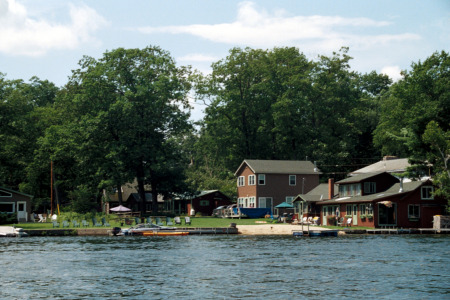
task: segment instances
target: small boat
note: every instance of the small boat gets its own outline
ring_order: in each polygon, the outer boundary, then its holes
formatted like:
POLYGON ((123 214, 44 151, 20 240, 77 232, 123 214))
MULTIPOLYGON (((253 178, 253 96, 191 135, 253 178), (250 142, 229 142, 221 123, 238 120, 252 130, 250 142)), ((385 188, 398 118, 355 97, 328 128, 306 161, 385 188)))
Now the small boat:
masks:
POLYGON ((144 233, 151 233, 148 235, 154 235, 153 232, 171 232, 175 230, 176 229, 175 227, 171 227, 159 226, 155 224, 139 224, 135 226, 128 229, 123 229, 116 235, 127 235, 125 236, 132 235, 144 235, 144 233))
POLYGON ((338 236, 338 231, 336 230, 321 230, 323 231, 317 230, 313 230, 309 231, 309 236, 312 237, 319 237, 334 236, 338 236))
POLYGON ((17 228, 13 226, 0 226, 0 237, 25 237, 29 235, 21 228, 17 228))
POLYGON ((189 232, 185 231, 162 231, 154 230, 156 231, 143 232, 142 236, 180 236, 189 235, 189 232))

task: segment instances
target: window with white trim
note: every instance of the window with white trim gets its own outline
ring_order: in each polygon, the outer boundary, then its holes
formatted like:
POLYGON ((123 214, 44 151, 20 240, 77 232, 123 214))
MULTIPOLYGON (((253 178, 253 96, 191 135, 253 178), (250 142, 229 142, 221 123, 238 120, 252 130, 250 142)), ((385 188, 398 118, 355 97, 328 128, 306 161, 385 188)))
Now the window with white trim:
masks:
POLYGON ((244 198, 238 198, 238 207, 243 207, 244 205, 244 198))
POLYGON ((0 203, 0 212, 13 213, 15 212, 15 203, 7 202, 2 202, 4 203, 0 203))
POLYGON ((296 184, 296 175, 289 175, 289 185, 291 186, 295 186, 296 184))
POLYGON ((420 218, 420 205, 413 204, 409 204, 411 205, 408 205, 408 218, 412 219, 416 219, 420 218))
POLYGON ((243 186, 245 186, 245 178, 244 176, 240 176, 238 177, 238 181, 237 183, 238 187, 243 186))
POLYGON ((255 175, 249 175, 248 178, 248 185, 255 185, 256 183, 255 175))
POLYGON ((266 181, 266 179, 265 174, 258 174, 258 185, 265 185, 266 181))
POLYGON ((366 206, 367 205, 363 204, 358 205, 360 206, 360 216, 362 215, 366 215, 366 206))
POLYGON ((287 196, 285 199, 285 200, 287 203, 292 205, 293 199, 296 197, 292 196, 287 196))
POLYGON ((256 206, 256 197, 249 197, 248 207, 253 208, 257 207, 256 206))
POLYGON ((424 186, 422 187, 421 188, 421 199, 424 200, 432 200, 434 199, 433 194, 434 191, 433 186, 424 186))

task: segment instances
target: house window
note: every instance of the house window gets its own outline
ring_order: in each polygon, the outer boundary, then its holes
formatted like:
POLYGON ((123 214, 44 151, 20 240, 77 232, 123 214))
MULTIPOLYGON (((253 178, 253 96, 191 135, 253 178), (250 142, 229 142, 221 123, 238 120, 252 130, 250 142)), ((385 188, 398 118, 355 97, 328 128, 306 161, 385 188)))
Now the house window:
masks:
POLYGON ((15 212, 14 207, 14 203, 0 203, 0 212, 13 213, 15 212))
POLYGON ((408 218, 413 219, 419 218, 420 216, 420 205, 414 205, 410 204, 412 205, 408 205, 408 218))
POLYGON ((4 191, 2 190, 0 190, 0 197, 6 197, 11 198, 12 196, 12 194, 4 191))
POLYGON ((362 215, 366 215, 366 205, 364 204, 360 204, 360 216, 362 215))
POLYGON ((249 175, 248 178, 248 185, 254 185, 256 184, 255 175, 249 175))
POLYGON ((238 198, 238 207, 243 207, 244 205, 244 198, 238 198))
POLYGON ((287 203, 292 205, 292 204, 294 197, 295 196, 288 196, 284 199, 287 199, 285 200, 287 203))
POLYGON ((366 215, 373 216, 373 206, 372 204, 368 204, 366 207, 366 215))
POLYGON ((365 182, 364 185, 364 193, 367 194, 371 194, 376 193, 376 183, 374 182, 365 182))
POLYGON ((289 185, 291 186, 295 186, 296 184, 296 175, 289 175, 289 185))
POLYGON ((423 186, 421 189, 421 199, 424 200, 434 200, 433 193, 434 190, 432 186, 423 186))
POLYGON ((259 207, 262 208, 272 208, 272 198, 268 197, 260 197, 259 200, 259 207))
POLYGON ((352 206, 351 204, 347 204, 346 207, 346 215, 351 216, 352 214, 352 206))
POLYGON ((245 184, 245 177, 243 176, 239 176, 238 179, 238 187, 246 185, 245 184))
POLYGON ((261 185, 265 185, 266 181, 265 174, 259 174, 258 177, 258 184, 261 185))
POLYGON ((256 202, 256 197, 251 197, 249 198, 248 207, 253 208, 255 208, 256 202))
POLYGON ((200 200, 200 206, 209 206, 209 200, 200 200))

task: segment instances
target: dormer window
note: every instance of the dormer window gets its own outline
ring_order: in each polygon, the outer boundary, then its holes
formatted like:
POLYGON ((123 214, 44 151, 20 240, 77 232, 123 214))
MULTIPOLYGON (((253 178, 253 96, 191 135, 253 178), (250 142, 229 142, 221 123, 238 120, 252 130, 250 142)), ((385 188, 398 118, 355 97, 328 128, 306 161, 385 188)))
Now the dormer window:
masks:
POLYGON ((376 193, 376 183, 374 182, 365 182, 364 185, 364 194, 372 194, 376 193))

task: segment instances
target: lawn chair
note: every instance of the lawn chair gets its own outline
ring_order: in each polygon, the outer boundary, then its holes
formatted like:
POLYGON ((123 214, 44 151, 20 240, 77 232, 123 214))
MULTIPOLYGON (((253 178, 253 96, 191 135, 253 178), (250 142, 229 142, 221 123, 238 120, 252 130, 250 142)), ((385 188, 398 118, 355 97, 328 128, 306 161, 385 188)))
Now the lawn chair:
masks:
POLYGON ((46 222, 46 216, 45 218, 42 214, 38 214, 39 220, 38 222, 46 222))
POLYGON ((175 225, 181 225, 182 224, 181 221, 180 216, 179 218, 178 216, 174 218, 175 225))
POLYGON ((185 225, 191 225, 191 221, 190 217, 185 217, 185 225))
POLYGON ((59 228, 60 226, 60 224, 56 221, 52 221, 53 227, 54 228, 59 228))
POLYGON ((153 222, 151 217, 147 217, 147 219, 146 219, 148 224, 152 224, 153 222))
POLYGON ((319 224, 319 220, 320 218, 316 216, 316 217, 313 218, 312 223, 311 225, 316 226, 320 225, 319 224))
POLYGON ((92 218, 92 222, 95 227, 100 227, 103 225, 101 223, 97 222, 96 218, 92 218))
POLYGON ((160 217, 156 217, 156 225, 161 226, 165 225, 162 223, 164 222, 162 222, 160 217))
POLYGON ((343 216, 342 218, 338 218, 337 222, 337 226, 343 226, 344 220, 343 216))
POLYGON ((141 224, 140 223, 140 219, 137 217, 133 218, 135 219, 135 225, 141 224))
POLYGON ((76 220, 72 220, 73 227, 80 227, 80 222, 79 224, 76 220))
POLYGON ((89 222, 85 221, 87 220, 82 220, 82 223, 83 227, 89 227, 89 222))
POLYGON ((31 213, 30 216, 30 221, 34 223, 36 222, 34 213, 31 213))
POLYGON ((169 226, 173 226, 174 225, 170 217, 166 217, 166 225, 169 226))
POLYGON ((352 223, 352 218, 347 218, 347 220, 346 225, 351 227, 352 223))
POLYGON ((63 228, 66 228, 67 226, 67 229, 70 225, 71 224, 67 221, 65 219, 62 223, 63 228))
POLYGON ((102 225, 105 227, 110 227, 111 226, 106 220, 104 216, 101 220, 102 221, 102 225))

